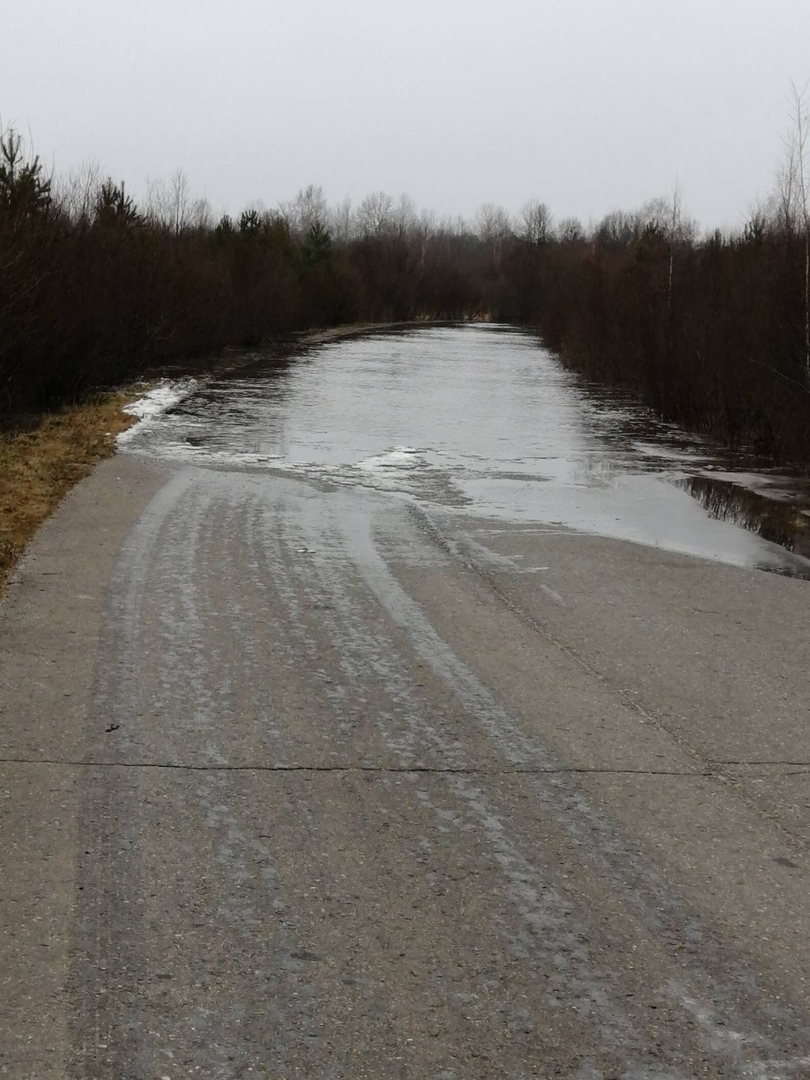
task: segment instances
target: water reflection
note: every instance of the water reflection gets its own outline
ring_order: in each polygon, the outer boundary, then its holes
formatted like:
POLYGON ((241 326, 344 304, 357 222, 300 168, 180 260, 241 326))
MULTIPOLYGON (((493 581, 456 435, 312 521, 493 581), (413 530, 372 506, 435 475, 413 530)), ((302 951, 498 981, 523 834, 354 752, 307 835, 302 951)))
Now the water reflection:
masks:
POLYGON ((589 384, 564 369, 533 335, 509 327, 462 326, 399 331, 337 341, 288 354, 246 354, 237 370, 198 389, 170 412, 133 435, 126 449, 216 467, 293 471, 323 481, 366 488, 514 521, 552 524, 741 564, 801 574, 810 569, 810 553, 802 510, 810 507, 796 480, 792 502, 787 502, 758 463, 730 458, 708 444, 656 419, 625 395, 589 384))
POLYGON ((675 482, 696 499, 712 518, 732 523, 752 532, 792 553, 810 559, 810 511, 796 503, 768 497, 761 493, 742 487, 738 483, 710 476, 698 475, 683 478, 675 482))

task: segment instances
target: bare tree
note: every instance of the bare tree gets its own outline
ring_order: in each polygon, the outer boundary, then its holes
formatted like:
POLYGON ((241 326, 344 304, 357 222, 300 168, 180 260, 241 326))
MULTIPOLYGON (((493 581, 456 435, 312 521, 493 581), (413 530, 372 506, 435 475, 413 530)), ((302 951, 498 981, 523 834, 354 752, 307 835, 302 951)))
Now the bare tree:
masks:
POLYGON ((797 226, 796 202, 797 196, 797 167, 795 142, 791 133, 784 139, 785 157, 777 172, 776 183, 773 199, 777 226, 787 236, 792 236, 796 232, 797 226))
POLYGON ((417 221, 417 208, 413 199, 408 195, 403 193, 392 210, 392 218, 394 231, 401 237, 408 235, 415 229, 417 221))
POLYGON ((530 244, 539 246, 550 239, 552 228, 552 217, 547 205, 533 198, 525 204, 521 211, 521 227, 520 234, 523 239, 530 244))
POLYGON ((56 202, 73 222, 87 221, 92 217, 101 183, 101 169, 99 163, 87 161, 81 164, 79 168, 56 180, 54 187, 54 197, 56 202))
POLYGON ((439 230, 435 213, 431 211, 422 211, 414 226, 414 234, 419 239, 420 253, 420 264, 424 265, 426 260, 432 238, 436 236, 439 230))
POLYGON ((204 231, 210 231, 213 227, 213 210, 210 202, 207 197, 201 196, 192 201, 188 217, 192 228, 204 231))
POLYGON ((684 214, 682 191, 677 180, 670 196, 657 197, 643 204, 635 214, 638 232, 654 232, 671 243, 680 244, 689 242, 695 239, 698 229, 696 222, 684 214))
POLYGON ((393 217, 394 203, 392 197, 384 192, 377 192, 366 196, 358 208, 356 217, 361 233, 366 236, 382 236, 390 231, 393 223, 393 217))
POLYGON ((334 241, 345 243, 353 237, 355 232, 355 216, 352 209, 351 200, 347 198, 333 207, 328 214, 327 223, 334 241))
POLYGON ((675 257, 678 249, 694 240, 697 233, 697 224, 683 213, 682 192, 679 184, 676 180, 671 196, 655 198, 647 202, 636 212, 637 232, 641 235, 653 235, 666 244, 668 260, 667 309, 671 314, 673 301, 675 257))
POLYGON ((463 215, 446 215, 438 221, 435 232, 448 236, 460 237, 476 235, 476 230, 473 224, 463 217, 463 215))
POLYGON ((566 217, 559 222, 557 228, 557 235, 560 241, 566 243, 572 243, 581 240, 584 234, 582 223, 577 217, 566 217))
POLYGON ((146 184, 145 212, 148 220, 155 224, 166 224, 168 215, 169 197, 165 181, 147 177, 146 184))
POLYGON ((672 237, 677 243, 691 243, 698 239, 700 229, 698 223, 695 219, 685 214, 683 207, 683 192, 679 180, 675 180, 670 201, 669 229, 672 237))
POLYGON ((805 382, 810 384, 810 157, 810 114, 807 101, 808 85, 800 90, 791 82, 790 126, 784 140, 785 156, 777 175, 775 198, 779 224, 788 238, 799 234, 802 238, 804 249, 803 297, 804 319, 804 351, 803 361, 805 382))
POLYGON ((597 226, 595 233, 595 238, 598 244, 604 248, 617 250, 628 247, 637 238, 639 231, 639 219, 637 213, 630 213, 620 210, 614 210, 604 216, 597 226))
POLYGON ((179 235, 190 223, 191 200, 189 179, 183 168, 177 168, 170 178, 170 204, 171 218, 170 223, 175 236, 179 235))
POLYGON ((808 162, 808 130, 810 126, 810 117, 807 106, 807 85, 800 92, 795 85, 791 83, 793 112, 792 120, 797 197, 796 198, 804 243, 804 314, 805 318, 804 357, 805 379, 810 383, 810 191, 808 187, 810 180, 810 162, 808 162))
POLYGON ((306 237, 313 226, 326 227, 328 219, 328 206, 322 187, 311 184, 304 189, 300 189, 293 201, 280 203, 279 207, 282 217, 286 220, 292 234, 300 238, 306 237))
POLYGON ((501 207, 491 202, 487 202, 480 206, 475 216, 475 228, 480 239, 486 242, 492 242, 496 240, 502 240, 511 234, 512 228, 509 214, 501 207))
POLYGON ((189 181, 184 169, 177 168, 168 181, 147 179, 147 189, 146 210, 148 218, 157 223, 162 225, 177 236, 191 224, 192 204, 189 181))
POLYGON ((512 234, 512 227, 509 215, 503 208, 488 201, 480 207, 475 216, 476 231, 480 239, 492 247, 493 268, 496 273, 500 271, 504 241, 512 234))

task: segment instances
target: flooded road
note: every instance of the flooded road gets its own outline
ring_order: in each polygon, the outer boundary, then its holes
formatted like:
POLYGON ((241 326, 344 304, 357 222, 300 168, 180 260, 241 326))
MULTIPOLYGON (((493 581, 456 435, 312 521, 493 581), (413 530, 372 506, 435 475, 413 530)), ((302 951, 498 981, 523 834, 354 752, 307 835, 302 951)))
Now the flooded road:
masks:
POLYGON ((278 358, 247 357, 240 371, 194 391, 175 408, 133 432, 126 449, 188 463, 289 472, 342 485, 362 486, 490 518, 565 528, 803 577, 810 575, 810 486, 805 479, 783 475, 741 455, 734 459, 674 427, 661 424, 625 396, 588 385, 563 368, 531 335, 507 327, 477 325, 376 334, 305 349, 280 366, 278 358))
POLYGON ((135 428, 127 448, 74 489, 31 546, 0 608, 0 1075, 41 1080, 533 1080, 800 1080, 810 1076, 810 657, 806 628, 809 582, 748 567, 794 568, 800 557, 731 521, 716 492, 746 490, 754 501, 738 513, 761 518, 756 485, 681 436, 581 387, 525 334, 473 327, 359 338, 304 352, 271 376, 264 357, 135 428))

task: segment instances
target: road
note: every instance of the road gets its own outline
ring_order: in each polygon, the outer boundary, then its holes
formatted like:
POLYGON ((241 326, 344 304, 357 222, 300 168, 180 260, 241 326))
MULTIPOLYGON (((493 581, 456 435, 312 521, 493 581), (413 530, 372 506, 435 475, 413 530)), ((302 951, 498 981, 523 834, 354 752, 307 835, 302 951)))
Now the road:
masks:
POLYGON ((809 584, 557 529, 503 524, 365 491, 278 475, 166 466, 121 456, 106 463, 72 493, 32 546, 0 608, 0 763, 3 827, 0 872, 0 1075, 28 1079, 179 1080, 183 1078, 598 1078, 810 1077, 810 670, 806 627, 809 584))

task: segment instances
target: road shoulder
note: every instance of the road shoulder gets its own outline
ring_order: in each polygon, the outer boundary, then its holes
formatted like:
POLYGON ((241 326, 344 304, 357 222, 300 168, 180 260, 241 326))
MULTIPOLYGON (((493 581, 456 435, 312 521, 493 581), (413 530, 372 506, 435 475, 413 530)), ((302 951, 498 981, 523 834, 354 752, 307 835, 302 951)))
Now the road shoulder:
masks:
POLYGON ((0 1050, 0 1072, 19 1077, 63 1077, 69 1050, 65 993, 72 913, 76 902, 76 863, 82 768, 69 762, 83 761, 85 722, 94 684, 108 586, 123 538, 170 474, 164 469, 133 458, 115 457, 100 464, 92 474, 71 491, 55 514, 45 523, 12 574, 0 610, 0 788, 4 809, 0 901, 0 1027, 7 1035, 0 1050))

